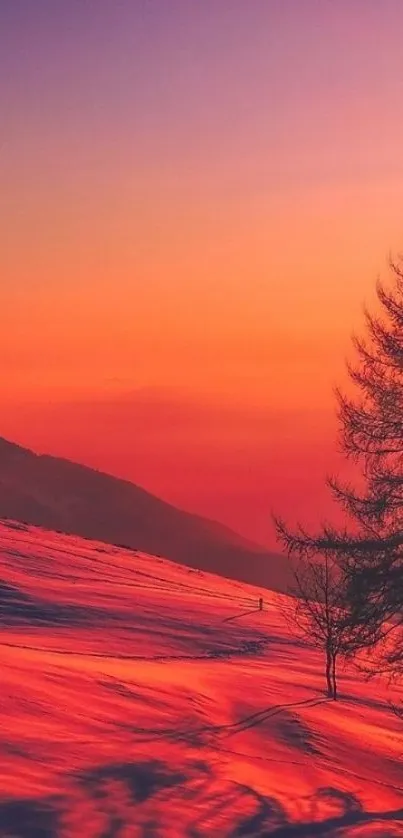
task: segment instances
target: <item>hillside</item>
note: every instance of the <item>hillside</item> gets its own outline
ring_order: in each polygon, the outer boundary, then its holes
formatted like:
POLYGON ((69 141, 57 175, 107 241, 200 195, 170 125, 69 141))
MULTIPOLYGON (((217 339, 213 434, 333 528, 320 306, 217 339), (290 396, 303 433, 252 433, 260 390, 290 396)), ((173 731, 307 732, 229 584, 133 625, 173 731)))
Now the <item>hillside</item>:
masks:
POLYGON ((131 483, 63 459, 37 454, 0 438, 0 517, 19 520, 58 531, 127 546, 153 554, 161 554, 174 561, 229 577, 264 586, 274 590, 286 590, 289 580, 289 568, 285 558, 265 551, 220 524, 180 510, 131 483))
POLYGON ((233 838, 257 836, 280 838, 390 838, 403 833, 403 725, 390 710, 389 699, 398 698, 381 679, 369 685, 348 668, 341 674, 339 703, 324 698, 322 656, 290 635, 279 607, 287 597, 183 567, 160 558, 8 522, 0 523, 0 644, 2 665, 0 751, 0 838, 147 838, 233 838), (265 597, 264 612, 255 610, 260 593, 265 597))

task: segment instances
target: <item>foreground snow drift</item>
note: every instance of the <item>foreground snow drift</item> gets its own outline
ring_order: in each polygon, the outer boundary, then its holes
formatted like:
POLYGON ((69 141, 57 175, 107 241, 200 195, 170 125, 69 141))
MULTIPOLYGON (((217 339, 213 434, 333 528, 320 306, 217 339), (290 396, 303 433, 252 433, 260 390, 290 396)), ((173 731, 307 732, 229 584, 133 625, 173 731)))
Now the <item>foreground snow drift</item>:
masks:
POLYGON ((279 607, 280 596, 169 563, 162 559, 10 523, 0 524, 1 581, 0 585, 2 681, 0 696, 3 723, 0 732, 1 764, 0 836, 44 837, 173 836, 403 836, 403 726, 387 706, 393 696, 381 680, 366 684, 351 670, 342 674, 338 704, 324 699, 321 655, 289 635, 279 607), (264 612, 257 611, 258 596, 265 597, 264 612))

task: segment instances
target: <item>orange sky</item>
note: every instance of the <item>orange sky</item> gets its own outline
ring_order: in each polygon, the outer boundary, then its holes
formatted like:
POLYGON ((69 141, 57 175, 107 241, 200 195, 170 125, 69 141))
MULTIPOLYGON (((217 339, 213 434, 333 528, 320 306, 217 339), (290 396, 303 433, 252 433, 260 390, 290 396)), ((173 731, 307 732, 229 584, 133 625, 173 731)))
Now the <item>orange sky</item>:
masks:
POLYGON ((210 3, 164 2, 69 5, 39 1, 36 15, 27 0, 1 5, 0 27, 5 69, 0 88, 6 107, 0 222, 2 404, 0 434, 42 450, 72 457, 129 478, 184 507, 216 517, 252 537, 272 543, 270 508, 313 520, 328 509, 321 477, 334 462, 334 385, 341 380, 351 331, 361 325, 361 303, 372 300, 375 278, 385 270, 387 256, 401 247, 403 119, 400 115, 403 71, 400 38, 403 10, 399 2, 322 4, 292 0, 210 3))

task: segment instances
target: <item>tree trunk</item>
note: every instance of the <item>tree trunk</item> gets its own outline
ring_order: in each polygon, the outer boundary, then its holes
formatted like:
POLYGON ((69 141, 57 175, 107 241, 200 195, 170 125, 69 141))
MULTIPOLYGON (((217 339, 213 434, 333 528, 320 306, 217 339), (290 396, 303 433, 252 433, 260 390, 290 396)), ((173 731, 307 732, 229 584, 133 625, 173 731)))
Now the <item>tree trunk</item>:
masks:
POLYGON ((330 653, 327 649, 326 654, 326 672, 327 690, 327 694, 329 698, 334 698, 333 691, 332 672, 332 658, 330 653))
POLYGON ((336 667, 336 657, 337 657, 336 653, 333 653, 332 658, 332 680, 333 696, 333 700, 337 700, 337 688, 336 667))

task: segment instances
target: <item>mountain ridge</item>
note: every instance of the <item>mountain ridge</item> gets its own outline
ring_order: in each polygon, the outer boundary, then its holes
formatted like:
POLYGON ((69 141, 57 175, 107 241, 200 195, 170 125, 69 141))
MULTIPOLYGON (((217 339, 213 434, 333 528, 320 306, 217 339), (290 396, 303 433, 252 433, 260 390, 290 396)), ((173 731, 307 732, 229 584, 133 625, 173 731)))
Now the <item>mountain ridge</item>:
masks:
POLYGON ((0 436, 0 517, 23 521, 30 524, 111 543, 166 557, 181 564, 281 591, 286 590, 289 580, 289 567, 285 559, 244 538, 221 523, 178 508, 132 482, 70 460, 36 452, 0 436))

